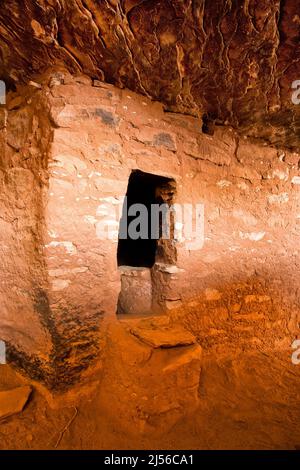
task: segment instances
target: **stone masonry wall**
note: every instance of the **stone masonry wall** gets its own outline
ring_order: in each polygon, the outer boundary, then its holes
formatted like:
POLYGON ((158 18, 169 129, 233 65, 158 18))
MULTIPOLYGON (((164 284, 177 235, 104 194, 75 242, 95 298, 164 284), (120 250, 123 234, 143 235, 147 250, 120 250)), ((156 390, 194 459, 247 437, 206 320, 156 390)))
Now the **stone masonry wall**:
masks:
MULTIPOLYGON (((121 287, 120 272, 117 267, 117 241, 99 239, 99 224, 110 217, 106 207, 119 206, 126 193, 129 175, 135 169, 172 178, 176 181, 176 203, 204 203, 205 241, 201 250, 188 250, 188 240, 178 240, 176 244, 177 258, 176 267, 157 263, 151 271, 156 305, 174 319, 185 324, 204 344, 243 337, 249 342, 266 342, 271 346, 288 347, 299 330, 299 250, 297 242, 300 219, 299 184, 299 155, 275 149, 240 138, 232 129, 216 128, 213 136, 202 133, 200 120, 190 117, 164 112, 161 105, 131 92, 98 82, 93 85, 89 79, 73 79, 66 77, 43 84, 42 92, 49 119, 52 143, 47 163, 48 180, 43 186, 43 210, 44 234, 37 251, 37 245, 31 247, 32 252, 36 252, 46 274, 44 292, 47 306, 52 323, 52 364, 58 372, 57 380, 71 383, 76 374, 88 366, 104 347, 105 321, 116 321, 116 308, 121 287)), ((39 334, 25 330, 31 341, 35 341, 39 334)), ((19 290, 19 279, 10 282, 19 290)), ((17 317, 12 317, 15 328, 19 328, 17 317)), ((14 190, 18 191, 16 178, 14 190)), ((29 197, 37 198, 37 192, 29 197)), ((35 207, 41 207, 36 200, 35 207)))

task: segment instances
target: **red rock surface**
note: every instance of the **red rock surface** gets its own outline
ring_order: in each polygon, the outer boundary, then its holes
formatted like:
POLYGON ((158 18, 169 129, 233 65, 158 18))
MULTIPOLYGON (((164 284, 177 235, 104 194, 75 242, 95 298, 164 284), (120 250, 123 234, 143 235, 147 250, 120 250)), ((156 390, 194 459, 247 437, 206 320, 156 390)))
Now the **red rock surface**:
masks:
POLYGON ((228 123, 247 135, 258 137, 277 145, 299 149, 299 108, 292 103, 292 81, 300 79, 299 50, 300 23, 298 5, 294 0, 276 0, 237 2, 218 0, 212 2, 179 0, 115 1, 71 0, 67 2, 58 1, 8 0, 1 5, 0 18, 0 77, 6 79, 10 85, 27 82, 42 73, 50 66, 64 65, 73 73, 83 72, 91 77, 107 81, 121 87, 126 87, 164 103, 166 108, 190 114, 204 115, 209 129, 212 122, 228 123))
MULTIPOLYGON (((235 342, 240 336, 259 349, 272 348, 289 352, 291 344, 298 332, 299 316, 298 297, 299 275, 298 265, 299 203, 299 154, 256 144, 240 136, 230 128, 218 126, 213 137, 202 133, 200 119, 162 111, 162 106, 138 95, 103 83, 93 87, 88 77, 71 77, 66 73, 41 79, 41 88, 27 86, 9 95, 4 127, 0 133, 5 151, 1 161, 1 223, 5 229, 0 232, 3 263, 7 269, 1 273, 0 296, 2 308, 1 336, 8 344, 11 359, 33 377, 46 382, 50 387, 63 388, 75 382, 83 371, 102 357, 105 351, 107 321, 114 321, 121 284, 121 273, 117 266, 117 242, 98 237, 98 228, 106 216, 102 206, 119 204, 126 193, 129 174, 135 169, 172 178, 175 182, 177 203, 204 203, 205 227, 205 244, 200 250, 188 250, 188 240, 177 240, 173 263, 156 262, 148 277, 153 310, 166 313, 196 336, 201 346, 235 342)), ((138 311, 139 304, 132 290, 126 301, 138 311)))
POLYGON ((299 442, 299 394, 297 390, 300 367, 291 362, 291 344, 299 332, 299 189, 300 185, 299 106, 291 102, 292 82, 299 79, 299 18, 296 2, 274 0, 241 2, 213 1, 114 1, 7 0, 0 8, 0 76, 8 85, 7 105, 0 108, 0 340, 6 343, 7 360, 37 385, 54 409, 50 411, 41 395, 24 410, 25 419, 20 426, 15 416, 5 423, 1 446, 35 448, 135 447, 184 448, 296 448, 299 442), (131 173, 136 170, 168 179, 169 201, 204 205, 204 245, 193 250, 189 234, 173 237, 170 243, 160 241, 154 266, 141 271, 123 268, 123 277, 117 263, 118 218, 114 237, 105 240, 99 235, 102 222, 111 215, 106 209, 122 205, 131 173), (159 438, 161 426, 174 427, 170 434, 159 438), (38 439, 34 441, 32 420, 38 424, 38 439), (122 316, 116 316, 117 304, 121 306, 122 316), (166 315, 148 319, 150 313, 166 315), (147 430, 144 441, 137 440, 147 430))

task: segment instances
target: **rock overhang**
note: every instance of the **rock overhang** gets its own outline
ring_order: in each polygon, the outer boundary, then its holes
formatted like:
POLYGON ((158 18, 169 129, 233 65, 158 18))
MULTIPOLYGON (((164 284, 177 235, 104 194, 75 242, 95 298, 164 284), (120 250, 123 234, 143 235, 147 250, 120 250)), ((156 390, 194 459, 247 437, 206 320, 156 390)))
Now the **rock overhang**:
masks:
POLYGON ((300 79, 299 52, 300 22, 296 3, 292 0, 276 0, 229 3, 224 0, 210 2, 177 0, 158 2, 153 0, 139 1, 134 0, 97 2, 88 0, 83 3, 76 0, 62 3, 58 0, 46 1, 26 0, 25 4, 15 0, 10 0, 1 6, 0 18, 1 26, 0 32, 1 50, 0 75, 10 88, 19 83, 27 83, 51 67, 64 67, 74 74, 79 73, 114 84, 121 88, 125 87, 163 103, 166 110, 204 117, 205 126, 210 130, 213 124, 231 125, 242 133, 279 147, 285 147, 295 151, 299 150, 300 106, 292 101, 293 83, 300 79))

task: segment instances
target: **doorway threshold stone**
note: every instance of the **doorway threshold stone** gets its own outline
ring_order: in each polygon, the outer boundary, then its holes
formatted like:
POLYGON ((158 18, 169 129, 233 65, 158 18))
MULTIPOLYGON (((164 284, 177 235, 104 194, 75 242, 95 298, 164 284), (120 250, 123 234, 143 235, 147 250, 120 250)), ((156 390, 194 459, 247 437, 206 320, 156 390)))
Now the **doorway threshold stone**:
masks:
POLYGON ((132 328, 131 328, 130 332, 140 340, 154 348, 172 348, 182 346, 186 346, 191 345, 196 343, 196 339, 193 335, 183 328, 179 326, 159 325, 154 326, 152 322, 152 325, 138 325, 132 328))

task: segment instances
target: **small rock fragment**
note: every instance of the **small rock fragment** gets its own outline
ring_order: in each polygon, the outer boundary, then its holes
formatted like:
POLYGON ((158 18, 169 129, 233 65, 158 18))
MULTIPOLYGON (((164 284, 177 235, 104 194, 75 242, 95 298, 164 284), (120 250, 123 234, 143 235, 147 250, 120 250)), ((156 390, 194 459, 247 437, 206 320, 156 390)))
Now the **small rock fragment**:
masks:
POLYGON ((42 85, 38 83, 33 81, 29 81, 28 85, 29 83, 29 85, 34 87, 37 88, 41 89, 42 87, 42 85))

